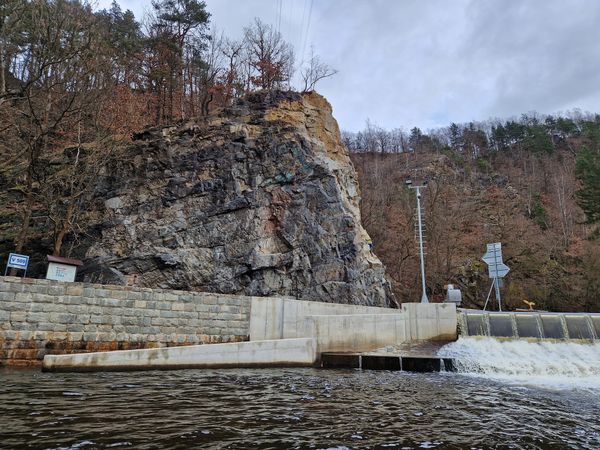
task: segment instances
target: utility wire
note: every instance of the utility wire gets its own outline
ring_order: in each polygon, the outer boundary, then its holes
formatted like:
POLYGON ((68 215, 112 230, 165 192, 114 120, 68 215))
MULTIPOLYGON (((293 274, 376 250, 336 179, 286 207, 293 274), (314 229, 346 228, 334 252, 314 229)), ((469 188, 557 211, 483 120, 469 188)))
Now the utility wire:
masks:
POLYGON ((302 48, 302 58, 301 65, 304 63, 306 46, 309 34, 310 27, 311 23, 312 12, 314 0, 311 0, 309 10, 307 25, 302 48))

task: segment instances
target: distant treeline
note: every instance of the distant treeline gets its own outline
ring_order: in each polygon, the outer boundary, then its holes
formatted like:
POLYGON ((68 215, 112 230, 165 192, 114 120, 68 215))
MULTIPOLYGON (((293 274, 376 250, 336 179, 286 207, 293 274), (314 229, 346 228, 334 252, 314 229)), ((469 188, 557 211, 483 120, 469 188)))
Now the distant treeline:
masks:
POLYGON ((558 147, 563 146, 574 151, 573 144, 569 139, 582 138, 587 141, 592 140, 596 145, 600 140, 600 114, 583 113, 577 110, 564 115, 542 115, 535 113, 523 114, 519 119, 499 120, 488 120, 483 122, 453 123, 446 127, 437 128, 425 132, 414 126, 409 132, 402 128, 387 130, 367 120, 365 128, 358 132, 342 131, 343 141, 351 152, 384 153, 398 153, 405 152, 454 150, 475 158, 490 150, 498 151, 516 148, 534 153, 551 153, 558 147))

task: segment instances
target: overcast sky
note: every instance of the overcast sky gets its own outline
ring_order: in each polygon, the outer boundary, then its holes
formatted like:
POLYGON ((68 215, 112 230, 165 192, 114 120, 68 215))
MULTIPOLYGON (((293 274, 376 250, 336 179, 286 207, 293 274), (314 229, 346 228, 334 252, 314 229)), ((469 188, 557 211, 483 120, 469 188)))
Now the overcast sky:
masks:
MULTIPOLYGON (((212 26, 232 37, 240 38, 244 27, 257 17, 279 29, 286 40, 294 45, 298 61, 314 47, 316 53, 340 73, 318 85, 317 90, 328 98, 342 129, 356 131, 363 128, 366 119, 386 128, 419 126, 424 129, 460 122, 517 116, 525 112, 552 113, 576 108, 600 113, 600 0, 250 0, 206 0, 212 26)), ((123 9, 131 9, 139 19, 151 2, 144 0, 117 0, 123 9)), ((100 7, 108 6, 112 0, 97 0, 100 7)))

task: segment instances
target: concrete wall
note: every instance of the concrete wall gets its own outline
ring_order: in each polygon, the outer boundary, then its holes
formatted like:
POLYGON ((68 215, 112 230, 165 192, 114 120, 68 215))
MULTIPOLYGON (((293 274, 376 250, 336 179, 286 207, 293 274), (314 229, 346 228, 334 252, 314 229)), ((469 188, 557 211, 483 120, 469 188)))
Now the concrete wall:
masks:
POLYGON ((0 364, 26 365, 41 360, 45 354, 62 354, 66 353, 161 347, 192 344, 233 342, 248 340, 251 298, 238 296, 180 291, 75 283, 65 283, 46 280, 24 279, 13 277, 0 277, 0 364))
POLYGON ((343 352, 354 352, 369 351, 390 345, 399 344, 407 341, 406 326, 406 315, 401 314, 372 314, 350 315, 319 315, 311 316, 305 319, 307 334, 315 337, 317 342, 317 353, 336 351, 343 352))
POLYGON ((397 314, 399 310, 390 308, 372 307, 357 305, 338 304, 319 302, 311 302, 287 298, 269 298, 253 297, 252 302, 252 315, 250 321, 250 340, 284 339, 310 336, 311 330, 305 327, 310 326, 305 320, 308 316, 323 315, 384 314, 397 314))
POLYGON ((43 369, 47 371, 80 371, 103 370, 141 370, 164 369, 250 367, 279 366, 283 367, 296 366, 312 366, 317 359, 315 339, 293 339, 234 343, 166 348, 79 354, 75 355, 46 355, 43 361, 43 369))
POLYGON ((396 309, 313 302, 306 302, 285 298, 253 298, 251 310, 250 329, 250 337, 251 341, 267 339, 284 339, 304 337, 316 337, 318 344, 318 352, 331 351, 367 351, 386 346, 410 341, 431 340, 455 340, 457 336, 457 317, 455 304, 436 304, 404 303, 401 309, 396 309))
POLYGON ((404 303, 402 306, 402 311, 406 316, 407 323, 406 328, 406 341, 437 340, 453 340, 457 339, 457 313, 455 304, 447 303, 431 303, 427 304, 415 303, 404 303))

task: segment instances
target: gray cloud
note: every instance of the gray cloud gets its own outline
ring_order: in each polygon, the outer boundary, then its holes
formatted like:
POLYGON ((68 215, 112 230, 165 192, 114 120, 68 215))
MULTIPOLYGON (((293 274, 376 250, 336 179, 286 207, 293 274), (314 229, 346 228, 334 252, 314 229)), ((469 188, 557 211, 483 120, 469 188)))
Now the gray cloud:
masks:
MULTIPOLYGON (((600 111, 600 25, 600 2, 593 0, 453 0, 402 0, 283 0, 280 16, 278 0, 206 0, 207 6, 212 15, 212 24, 229 36, 240 37, 243 29, 255 17, 279 27, 285 38, 295 46, 298 61, 302 60, 302 47, 308 52, 311 44, 322 58, 339 71, 338 75, 321 83, 317 88, 331 103, 342 128, 353 130, 362 129, 367 118, 386 128, 419 126, 425 129, 450 123, 512 116, 535 110, 543 114, 579 107, 584 110, 600 111)), ((120 0, 121 7, 133 9, 138 17, 149 2, 138 0, 120 0)), ((106 6, 110 0, 100 0, 99 5, 106 6)))

